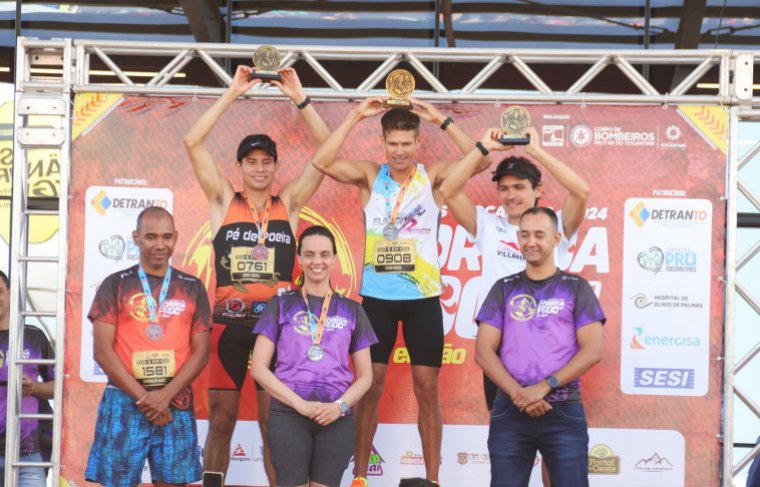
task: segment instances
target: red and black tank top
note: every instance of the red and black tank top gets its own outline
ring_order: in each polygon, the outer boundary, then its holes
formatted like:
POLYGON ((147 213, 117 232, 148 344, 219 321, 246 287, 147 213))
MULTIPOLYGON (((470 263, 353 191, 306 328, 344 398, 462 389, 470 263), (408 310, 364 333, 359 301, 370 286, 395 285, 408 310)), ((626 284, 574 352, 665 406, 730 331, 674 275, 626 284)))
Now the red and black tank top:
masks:
POLYGON ((216 288, 213 321, 220 324, 237 324, 251 327, 255 324, 269 299, 273 296, 293 288, 296 250, 296 240, 291 228, 286 207, 278 196, 272 196, 272 204, 264 244, 267 250, 262 254, 261 249, 255 249, 259 239, 259 229, 248 202, 243 193, 237 192, 231 202, 221 227, 212 241, 215 253, 216 288))

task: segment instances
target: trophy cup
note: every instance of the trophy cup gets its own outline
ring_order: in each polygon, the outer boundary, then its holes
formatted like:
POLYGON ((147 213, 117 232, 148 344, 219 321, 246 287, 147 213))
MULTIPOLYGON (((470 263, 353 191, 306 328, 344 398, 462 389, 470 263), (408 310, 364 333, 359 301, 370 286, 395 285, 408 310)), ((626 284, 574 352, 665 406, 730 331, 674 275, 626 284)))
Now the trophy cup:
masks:
POLYGON ((505 133, 500 137, 499 142, 505 145, 526 145, 530 143, 530 135, 522 136, 523 132, 530 126, 531 119, 528 110, 521 106, 512 106, 505 109, 501 116, 501 126, 505 133))
POLYGON ((268 45, 262 45, 253 53, 253 63, 256 68, 251 74, 249 79, 275 80, 279 81, 281 78, 277 70, 281 61, 281 55, 276 47, 268 45))
POLYGON ((386 108, 395 108, 411 110, 412 104, 406 99, 413 93, 415 86, 415 81, 413 75, 408 71, 404 69, 396 69, 389 74, 386 79, 386 89, 391 99, 385 100, 383 106, 386 108))

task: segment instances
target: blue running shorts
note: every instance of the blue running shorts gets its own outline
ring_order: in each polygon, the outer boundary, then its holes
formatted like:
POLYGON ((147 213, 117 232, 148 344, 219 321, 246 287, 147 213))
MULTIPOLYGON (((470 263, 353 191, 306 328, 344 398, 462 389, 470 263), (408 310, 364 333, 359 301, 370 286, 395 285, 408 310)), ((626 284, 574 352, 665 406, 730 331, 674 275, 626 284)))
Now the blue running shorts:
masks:
POLYGON ((98 409, 94 440, 90 452, 85 476, 86 480, 99 483, 107 487, 133 487, 139 484, 146 458, 149 463, 152 480, 170 483, 190 483, 200 480, 202 472, 194 411, 172 409, 173 420, 165 426, 156 426, 149 422, 139 410, 133 399, 119 389, 109 386, 105 390, 98 409))

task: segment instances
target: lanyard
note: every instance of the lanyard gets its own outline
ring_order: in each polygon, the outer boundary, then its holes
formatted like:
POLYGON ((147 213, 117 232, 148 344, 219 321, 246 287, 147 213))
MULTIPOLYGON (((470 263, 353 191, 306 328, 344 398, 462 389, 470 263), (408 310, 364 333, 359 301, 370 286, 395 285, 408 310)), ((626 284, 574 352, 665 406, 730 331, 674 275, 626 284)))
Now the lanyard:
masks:
POLYGON ((416 173, 417 168, 416 162, 412 170, 408 175, 400 186, 399 194, 391 212, 390 203, 390 183, 391 179, 390 172, 390 166, 388 165, 384 166, 385 174, 385 188, 384 195, 386 207, 389 217, 389 221, 391 224, 395 224, 399 212, 405 195, 410 184, 416 173))
POLYGON ((145 296, 145 300, 148 308, 151 323, 158 324, 157 310, 160 309, 161 305, 164 301, 168 292, 170 282, 172 273, 172 268, 169 266, 165 274, 159 296, 158 307, 156 307, 146 273, 144 271, 140 262, 138 265, 138 274, 143 290, 145 296))
POLYGON ((269 222, 272 204, 272 196, 270 195, 267 199, 263 212, 263 216, 255 212, 255 207, 249 204, 249 208, 251 212, 254 222, 258 229, 258 240, 257 245, 264 245, 267 233, 268 225, 269 222))
POLYGON ((301 287, 301 293, 306 303, 312 341, 314 345, 320 345, 323 334, 329 307, 333 293, 332 288, 329 288, 322 304, 322 308, 318 322, 315 324, 315 317, 311 312, 305 287, 301 287))

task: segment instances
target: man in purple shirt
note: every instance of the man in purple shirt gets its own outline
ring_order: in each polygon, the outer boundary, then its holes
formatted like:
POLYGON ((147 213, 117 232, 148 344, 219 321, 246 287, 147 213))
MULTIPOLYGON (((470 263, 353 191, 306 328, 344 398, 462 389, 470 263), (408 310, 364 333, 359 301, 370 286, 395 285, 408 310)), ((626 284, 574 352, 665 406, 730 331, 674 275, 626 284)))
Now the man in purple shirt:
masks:
MULTIPOLYGON (((9 350, 9 315, 10 307, 8 276, 0 270, 0 451, 2 455, 0 459, 0 486, 4 485, 6 433, 7 390, 9 353, 15 353, 9 350)), ((38 413, 40 401, 52 400, 54 387, 54 367, 27 364, 23 366, 21 413, 38 413), (37 378, 42 378, 44 382, 39 382, 37 378)), ((27 419, 20 422, 20 443, 19 462, 39 462, 43 460, 40 451, 38 431, 38 420, 27 419)), ((33 359, 46 358, 54 358, 54 352, 43 331, 34 326, 24 326, 24 348, 20 357, 33 359)), ((44 468, 40 467, 21 467, 18 474, 18 487, 42 487, 46 485, 44 468)))
POLYGON ((552 209, 534 206, 520 217, 518 236, 519 247, 526 261, 526 270, 497 281, 486 298, 476 318, 479 326, 476 342, 476 361, 499 389, 492 413, 488 442, 492 474, 491 487, 527 486, 537 449, 544 457, 553 486, 588 486, 588 429, 580 396, 580 376, 601 360, 603 344, 602 326, 606 319, 592 288, 583 278, 558 270, 552 254, 560 239, 557 216, 552 209))

